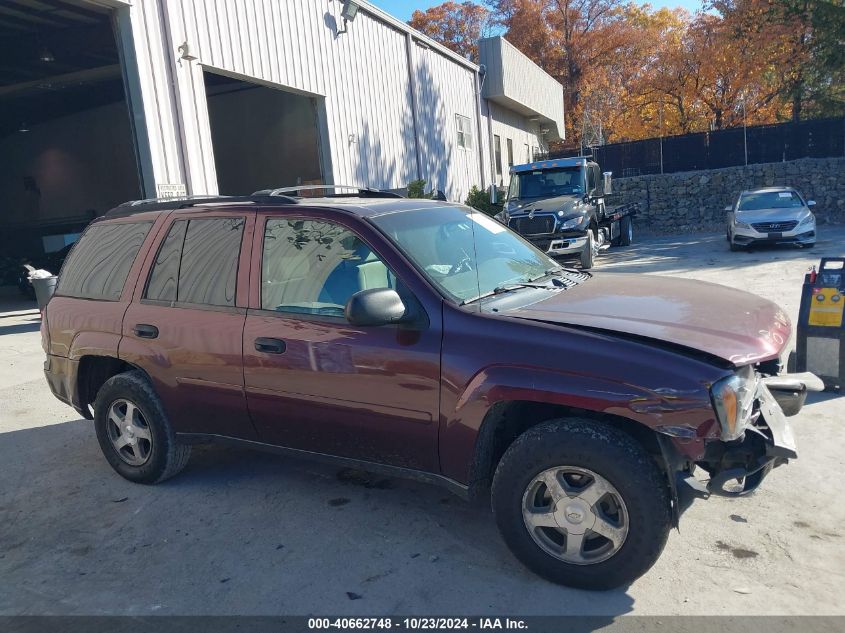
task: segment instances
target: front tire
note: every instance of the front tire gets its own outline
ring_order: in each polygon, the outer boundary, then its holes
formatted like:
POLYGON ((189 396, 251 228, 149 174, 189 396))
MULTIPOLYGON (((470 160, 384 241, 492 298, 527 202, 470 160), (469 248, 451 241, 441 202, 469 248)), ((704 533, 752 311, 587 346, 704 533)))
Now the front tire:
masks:
POLYGON ((584 589, 609 589, 630 583, 651 568, 664 548, 671 525, 671 505, 666 481, 653 459, 633 438, 605 423, 587 419, 569 418, 549 421, 527 430, 509 447, 498 466, 493 480, 492 501, 496 521, 505 541, 517 558, 531 570, 552 582, 584 589))
POLYGON ((587 240, 584 249, 581 253, 580 257, 581 269, 590 269, 594 267, 596 253, 595 242, 596 239, 592 229, 587 230, 587 240))
POLYGON ((138 370, 112 376, 100 389, 94 403, 94 424, 99 444, 104 455, 114 470, 126 479, 137 483, 156 484, 176 475, 186 466, 191 452, 191 446, 179 443, 160 400, 146 378, 138 370))

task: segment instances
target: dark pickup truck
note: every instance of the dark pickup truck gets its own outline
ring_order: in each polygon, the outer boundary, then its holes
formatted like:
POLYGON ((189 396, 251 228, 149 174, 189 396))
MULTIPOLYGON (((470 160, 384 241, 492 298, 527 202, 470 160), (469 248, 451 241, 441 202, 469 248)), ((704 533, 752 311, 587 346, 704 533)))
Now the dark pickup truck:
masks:
POLYGON ((637 210, 637 204, 608 205, 611 189, 611 176, 609 172, 602 174, 598 165, 584 157, 540 161, 511 167, 511 178, 504 209, 497 218, 547 254, 554 257, 579 257, 582 268, 591 269, 599 251, 612 245, 628 246, 633 238, 633 218, 637 210))

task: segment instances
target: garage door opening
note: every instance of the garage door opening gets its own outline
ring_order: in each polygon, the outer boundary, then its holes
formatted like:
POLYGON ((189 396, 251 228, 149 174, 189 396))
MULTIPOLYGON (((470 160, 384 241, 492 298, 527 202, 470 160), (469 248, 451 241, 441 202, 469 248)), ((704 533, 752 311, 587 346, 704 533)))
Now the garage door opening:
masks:
POLYGON ((257 190, 306 184, 318 184, 323 182, 316 100, 310 97, 239 80, 210 72, 204 72, 205 84, 219 190, 222 194, 247 195, 257 190))
POLYGON ((0 250, 3 256, 0 271, 0 287, 16 282, 22 260, 38 261, 64 249, 92 219, 124 201, 141 197, 138 170, 111 13, 108 9, 61 0, 38 3, 41 9, 26 0, 9 0, 0 11, 0 50, 4 51, 0 65, 0 250))

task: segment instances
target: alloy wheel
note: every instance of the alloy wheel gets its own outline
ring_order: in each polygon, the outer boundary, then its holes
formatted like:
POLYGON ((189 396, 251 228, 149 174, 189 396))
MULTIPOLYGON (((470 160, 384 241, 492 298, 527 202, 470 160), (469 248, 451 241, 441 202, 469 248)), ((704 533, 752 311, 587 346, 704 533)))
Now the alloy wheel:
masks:
POLYGON ((596 564, 609 559, 621 549, 629 532, 629 520, 626 506, 619 492, 608 480, 591 470, 572 466, 560 466, 542 471, 529 483, 523 496, 522 512, 525 525, 535 543, 546 553, 564 562, 580 565, 596 564))
POLYGON ((152 452, 152 435, 151 430, 143 414, 135 404, 126 399, 118 399, 111 404, 108 410, 108 418, 107 427, 109 439, 113 447, 122 460, 132 466, 140 466, 147 462, 152 452))

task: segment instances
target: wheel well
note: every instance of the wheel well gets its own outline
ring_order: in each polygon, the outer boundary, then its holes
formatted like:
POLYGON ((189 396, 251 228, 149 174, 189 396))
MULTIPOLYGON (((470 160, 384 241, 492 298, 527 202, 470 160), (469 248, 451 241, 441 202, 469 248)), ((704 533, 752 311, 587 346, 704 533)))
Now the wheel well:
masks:
POLYGON ((656 460, 662 471, 665 467, 660 446, 655 432, 642 424, 624 417, 571 407, 531 401, 510 401, 496 403, 492 406, 485 417, 480 430, 473 462, 471 475, 470 496, 474 498, 484 498, 487 494, 498 463, 514 440, 530 428, 548 420, 559 418, 574 417, 599 420, 612 426, 632 437, 656 460))
POLYGON ((90 406, 96 398, 98 391, 109 378, 137 368, 117 358, 104 356, 84 356, 80 359, 77 382, 79 401, 84 411, 90 412, 90 406))

